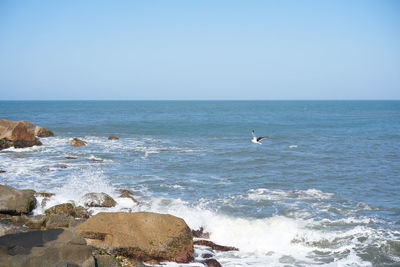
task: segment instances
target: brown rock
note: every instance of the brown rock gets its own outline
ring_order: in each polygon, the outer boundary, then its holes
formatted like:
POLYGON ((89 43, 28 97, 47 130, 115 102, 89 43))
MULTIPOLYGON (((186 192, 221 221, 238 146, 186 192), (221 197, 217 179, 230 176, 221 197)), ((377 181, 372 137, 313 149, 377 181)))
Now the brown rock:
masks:
POLYGON ((54 193, 42 192, 36 192, 34 193, 35 197, 42 197, 49 198, 55 195, 54 193))
POLYGON ((42 144, 32 131, 28 131, 26 124, 28 122, 22 121, 10 121, 3 118, 0 122, 0 149, 3 149, 11 147, 20 148, 26 147, 30 147, 36 145, 40 145, 42 144))
POLYGON ((77 138, 73 138, 71 141, 71 145, 75 147, 85 146, 88 143, 84 141, 77 138))
POLYGON ((64 203, 48 208, 50 209, 45 210, 45 213, 48 217, 52 214, 56 214, 63 213, 69 215, 70 215, 75 218, 80 218, 84 219, 89 218, 90 214, 86 209, 80 206, 76 207, 73 204, 69 203, 64 203))
POLYGON ((0 169, 0 173, 5 173, 7 171, 0 169))
POLYGON ((22 190, 18 190, 9 186, 4 185, 0 185, 0 213, 10 214, 14 215, 25 214, 31 212, 36 206, 36 199, 32 192, 22 190))
POLYGON ((198 240, 194 241, 195 246, 196 245, 199 245, 211 247, 213 250, 222 251, 238 251, 238 249, 234 247, 224 246, 218 245, 212 242, 213 241, 205 240, 198 240))
POLYGON ((108 137, 108 140, 118 140, 119 138, 114 135, 112 135, 108 137))
POLYGON ((207 259, 205 262, 208 267, 220 267, 222 266, 217 260, 213 259, 207 259))
POLYGON ((135 204, 139 205, 139 202, 132 196, 132 192, 128 190, 123 189, 118 191, 122 192, 121 193, 120 198, 130 198, 135 204))
POLYGON ((207 239, 209 238, 209 234, 208 232, 204 232, 204 231, 203 227, 200 227, 199 230, 191 230, 194 237, 198 238, 202 238, 207 239))
POLYGON ((47 129, 40 126, 35 125, 26 121, 21 121, 25 126, 26 127, 28 132, 33 134, 34 136, 41 137, 49 137, 54 136, 54 133, 51 131, 47 129))
POLYGON ((115 200, 107 194, 102 192, 103 193, 89 193, 85 194, 82 198, 82 202, 83 202, 85 206, 90 207, 114 207, 116 204, 115 200))
POLYGON ((141 261, 147 261, 154 260, 158 262, 165 261, 173 261, 181 263, 186 263, 193 260, 193 244, 192 235, 184 220, 171 215, 146 212, 128 213, 118 212, 106 213, 102 212, 90 218, 85 222, 76 227, 75 231, 83 236, 91 246, 110 249, 113 254, 119 255, 130 258, 134 258, 141 261))

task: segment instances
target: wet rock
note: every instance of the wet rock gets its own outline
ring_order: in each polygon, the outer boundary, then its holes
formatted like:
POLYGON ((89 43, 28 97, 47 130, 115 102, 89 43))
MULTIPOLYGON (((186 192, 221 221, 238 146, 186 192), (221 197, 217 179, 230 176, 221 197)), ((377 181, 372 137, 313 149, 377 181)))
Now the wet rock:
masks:
POLYGON ((201 257, 204 259, 208 259, 213 257, 215 255, 208 253, 204 253, 206 254, 202 254, 201 257))
POLYGON ((191 232, 184 220, 171 215, 146 212, 129 213, 119 212, 101 212, 90 218, 85 222, 76 227, 75 231, 83 236, 90 245, 101 248, 106 248, 110 250, 112 254, 135 259, 141 261, 154 261, 158 262, 165 261, 173 261, 181 263, 186 263, 193 260, 193 241, 191 232))
POLYGON ((82 202, 83 202, 85 206, 90 207, 114 207, 116 204, 115 200, 107 194, 102 192, 103 193, 89 193, 85 194, 82 198, 82 202))
POLYGON ((49 198, 55 195, 54 193, 42 192, 36 192, 34 193, 35 197, 42 197, 49 198))
POLYGON ((71 145, 75 147, 85 146, 88 143, 84 141, 77 138, 73 138, 71 141, 71 145))
POLYGON ((49 216, 52 214, 58 214, 63 213, 71 216, 75 218, 79 218, 86 219, 90 217, 90 213, 85 208, 80 206, 76 207, 73 204, 69 203, 65 203, 57 205, 56 205, 44 211, 47 216, 49 216))
POLYGON ((74 219, 75 218, 70 215, 63 213, 59 213, 57 214, 53 214, 49 215, 47 220, 46 223, 46 227, 47 229, 58 228, 62 227, 67 229, 74 220, 74 219))
POLYGON ((200 227, 199 230, 193 230, 193 229, 191 230, 194 237, 198 238, 202 238, 207 239, 209 238, 209 234, 208 232, 204 232, 204 231, 203 227, 200 227))
POLYGON ((133 195, 131 191, 129 190, 123 189, 119 189, 121 190, 117 190, 122 194, 118 197, 123 198, 130 198, 135 204, 139 205, 139 202, 131 195, 133 195))
POLYGON ((118 140, 119 138, 114 135, 110 135, 108 138, 108 140, 118 140))
POLYGON ((5 173, 7 171, 0 169, 0 173, 5 173))
POLYGON ((35 135, 35 131, 33 125, 25 121, 10 121, 3 118, 0 122, 0 150, 12 147, 18 148, 29 147, 36 145, 43 145, 40 141, 35 135))
POLYGON ((118 261, 113 256, 109 255, 96 255, 95 257, 96 263, 98 267, 119 267, 118 261))
POLYGON ((207 259, 205 262, 205 264, 209 267, 222 267, 222 265, 215 259, 207 259))
POLYGON ((75 156, 65 156, 66 159, 77 159, 77 157, 75 156))
POLYGON ((14 267, 21 266, 27 267, 50 266, 83 266, 81 267, 96 266, 92 254, 92 248, 88 246, 83 238, 71 231, 63 229, 52 229, 44 231, 34 231, 30 232, 6 235, 0 237, 0 266, 14 267))
POLYGON ((196 245, 208 246, 214 250, 221 251, 238 251, 238 249, 234 247, 224 246, 218 245, 212 242, 213 241, 205 240, 195 240, 194 243, 196 245))
POLYGON ((32 192, 22 190, 18 190, 9 186, 5 185, 0 185, 0 213, 11 214, 13 215, 26 214, 32 211, 36 206, 36 199, 32 192))
POLYGON ((24 215, 20 217, 25 217, 25 221, 24 223, 28 228, 33 229, 40 229, 45 226, 46 221, 46 217, 45 215, 41 215, 27 216, 24 215))

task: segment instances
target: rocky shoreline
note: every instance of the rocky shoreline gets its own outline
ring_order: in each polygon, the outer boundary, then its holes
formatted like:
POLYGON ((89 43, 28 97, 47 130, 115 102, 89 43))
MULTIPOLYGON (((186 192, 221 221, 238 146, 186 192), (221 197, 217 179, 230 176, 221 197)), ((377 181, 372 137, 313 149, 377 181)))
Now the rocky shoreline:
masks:
MULTIPOLYGON (((215 251, 233 251, 237 248, 218 245, 208 239, 208 233, 204 233, 203 229, 191 230, 184 220, 173 215, 148 212, 101 212, 92 216, 89 207, 113 207, 109 204, 115 202, 111 197, 104 193, 89 193, 84 196, 85 202, 84 206, 77 206, 72 203, 65 203, 53 206, 45 210, 45 214, 33 215, 32 211, 39 205, 54 196, 54 194, 29 190, 19 190, 6 185, 0 185, 0 267, 7 266, 116 266, 146 266, 146 264, 158 264, 163 262, 189 263, 194 262, 194 245, 206 247, 207 252, 200 256, 196 262, 209 266, 222 266, 215 258, 215 251), (43 198, 42 203, 38 203, 37 197, 43 198)), ((125 195, 130 191, 124 190, 125 195)))
MULTIPOLYGON (((21 190, 5 185, 0 185, 0 267, 25 266, 93 266, 115 267, 120 266, 146 266, 146 264, 158 264, 162 262, 191 263, 195 262, 207 266, 222 266, 215 258, 215 251, 229 251, 238 249, 215 244, 209 239, 209 234, 204 232, 202 228, 195 230, 191 230, 184 220, 173 215, 148 212, 103 212, 93 215, 89 208, 94 207, 100 207, 105 210, 114 206, 118 203, 110 196, 102 192, 94 192, 86 194, 79 201, 83 206, 77 206, 78 200, 53 206, 45 210, 43 214, 33 215, 32 211, 38 207, 44 208, 54 194, 45 192, 36 192, 30 189, 21 190), (207 252, 197 256, 195 261, 194 246, 204 247, 207 252)), ((51 131, 24 121, 15 122, 2 119, 0 123, 0 150, 11 147, 18 148, 42 144, 38 137, 46 137, 55 135, 51 131)), ((133 205, 140 205, 133 195, 131 191, 123 189, 119 191, 121 198, 127 198, 131 200, 133 205)), ((86 145, 85 141, 74 139, 70 142, 72 146, 86 145)), ((109 140, 118 140, 117 136, 110 136, 109 140)))

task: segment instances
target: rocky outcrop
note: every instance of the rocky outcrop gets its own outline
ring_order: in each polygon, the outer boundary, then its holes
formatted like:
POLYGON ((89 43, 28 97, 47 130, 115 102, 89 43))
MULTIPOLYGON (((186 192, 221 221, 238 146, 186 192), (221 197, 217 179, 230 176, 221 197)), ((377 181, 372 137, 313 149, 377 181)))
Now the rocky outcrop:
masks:
POLYGON ((71 231, 63 229, 53 229, 44 231, 37 231, 0 236, 0 267, 18 267, 22 266, 27 267, 52 266, 95 266, 95 261, 92 255, 92 248, 88 246, 83 238, 71 231))
POLYGON ((71 145, 75 147, 86 146, 87 142, 84 141, 77 138, 73 138, 71 141, 71 145))
POLYGON ((61 213, 72 216, 72 217, 77 218, 85 219, 89 218, 90 214, 85 208, 80 206, 76 207, 71 203, 65 203, 57 205, 50 207, 51 208, 45 210, 45 213, 48 217, 52 214, 59 214, 61 213))
POLYGON ((75 231, 80 234, 85 238, 89 245, 110 250, 112 254, 136 259, 142 261, 174 261, 180 263, 186 263, 193 260, 193 238, 190 230, 183 219, 171 215, 146 212, 129 213, 119 212, 106 213, 102 212, 90 218, 85 222, 76 227, 75 231))
POLYGON ((10 121, 3 118, 0 122, 0 150, 12 147, 18 148, 29 147, 42 144, 36 136, 40 137, 44 137, 53 136, 54 134, 50 131, 42 127, 34 125, 26 121, 10 121))
POLYGON ((116 205, 116 201, 111 197, 107 194, 102 192, 103 193, 88 193, 83 196, 81 201, 83 202, 85 206, 90 207, 113 207, 116 205))
POLYGON ((9 186, 5 185, 0 185, 0 213, 7 214, 17 215, 18 214, 26 214, 32 211, 36 206, 36 199, 33 193, 28 191, 18 190, 9 186))
POLYGON ((114 135, 110 135, 108 138, 108 140, 118 140, 119 138, 114 135))

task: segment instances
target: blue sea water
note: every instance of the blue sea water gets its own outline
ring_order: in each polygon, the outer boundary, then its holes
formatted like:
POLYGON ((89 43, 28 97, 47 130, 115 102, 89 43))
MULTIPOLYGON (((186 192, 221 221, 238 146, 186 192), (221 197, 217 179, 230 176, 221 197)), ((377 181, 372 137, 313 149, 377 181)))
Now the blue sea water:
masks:
MULTIPOLYGON (((32 188, 36 190, 55 192, 57 196, 46 205, 72 200, 77 202, 85 193, 94 191, 107 192, 121 203, 114 209, 130 211, 145 210, 173 214, 183 218, 191 228, 204 227, 214 242, 238 247, 240 252, 218 252, 214 257, 225 266, 400 266, 400 101, 0 101, 0 117, 12 120, 26 120, 54 131, 55 137, 41 139, 44 146, 0 151, 0 168, 8 172, 0 174, 0 182, 20 188, 32 188), (118 198, 117 188, 131 189, 142 204, 138 206, 118 198), (260 136, 270 136, 259 145, 250 142, 252 129, 260 136), (69 142, 74 136, 89 142, 85 147, 72 147, 69 142), (120 139, 111 141, 106 138, 113 134, 120 139), (70 160, 66 156, 77 157, 70 160)), ((201 247, 196 247, 196 261, 191 266, 201 266, 201 247)))

